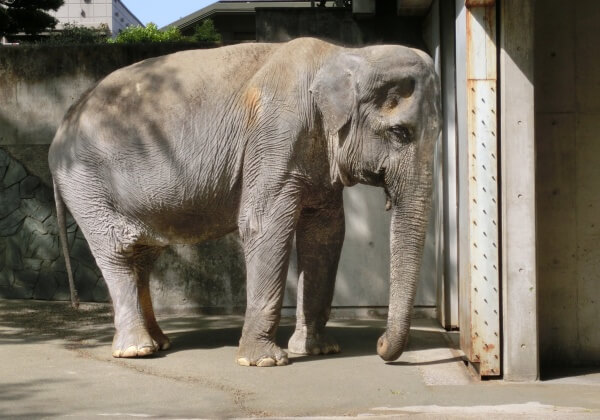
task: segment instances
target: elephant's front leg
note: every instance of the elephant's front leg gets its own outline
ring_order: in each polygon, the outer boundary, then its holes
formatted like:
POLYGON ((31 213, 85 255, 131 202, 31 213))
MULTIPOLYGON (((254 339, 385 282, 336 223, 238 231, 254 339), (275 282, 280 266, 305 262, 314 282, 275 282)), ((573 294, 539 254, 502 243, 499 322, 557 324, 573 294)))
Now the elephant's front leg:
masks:
POLYGON ((288 344, 288 350, 293 353, 300 354, 326 354, 339 352, 340 348, 336 341, 325 333, 324 328, 329 318, 338 264, 344 237, 344 218, 343 205, 340 196, 339 203, 334 207, 322 209, 313 209, 307 208, 303 210, 299 219, 296 234, 296 240, 299 274, 297 305, 297 318, 296 329, 288 344))
MULTIPOLYGON (((263 367, 289 364, 287 353, 275 344, 275 335, 280 319, 288 264, 293 235, 299 212, 299 201, 294 192, 282 191, 278 198, 265 205, 251 205, 240 212, 240 233, 244 250, 247 274, 247 306, 244 325, 237 355, 237 363, 246 366, 258 366, 263 367)), ((255 200, 260 201, 265 197, 256 196, 255 200)))

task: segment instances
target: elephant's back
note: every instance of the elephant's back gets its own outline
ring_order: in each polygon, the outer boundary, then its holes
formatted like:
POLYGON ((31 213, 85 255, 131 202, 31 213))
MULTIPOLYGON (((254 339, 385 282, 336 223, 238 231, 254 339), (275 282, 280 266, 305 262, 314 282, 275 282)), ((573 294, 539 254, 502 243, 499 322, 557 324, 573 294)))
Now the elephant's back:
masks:
POLYGON ((129 103, 136 104, 155 101, 154 106, 160 104, 162 108, 171 106, 181 101, 188 103, 202 97, 211 99, 211 103, 216 104, 220 98, 225 97, 238 90, 260 69, 268 58, 279 46, 275 44, 243 44, 211 49, 188 50, 144 60, 111 73, 95 89, 91 98, 96 98, 105 103, 114 103, 125 108, 129 103))
POLYGON ((60 184, 85 184, 88 190, 101 188, 105 198, 121 203, 122 211, 143 218, 156 213, 175 220, 208 219, 216 202, 233 214, 236 210, 244 139, 236 125, 242 124, 241 108, 235 98, 277 46, 266 44, 247 44, 208 50, 191 50, 146 60, 116 71, 105 78, 68 111, 51 145, 49 159, 54 178, 60 184), (186 217, 176 217, 175 213, 184 210, 186 217))
POLYGON ((219 127, 206 127, 228 118, 234 118, 236 103, 235 96, 260 68, 277 46, 272 44, 242 44, 227 47, 199 50, 190 50, 144 60, 111 73, 86 93, 67 112, 52 143, 50 160, 51 168, 63 166, 70 161, 84 161, 88 159, 96 163, 110 164, 129 152, 153 155, 157 151, 170 154, 177 153, 190 154, 190 147, 202 148, 206 153, 212 146, 201 144, 204 139, 197 137, 205 131, 219 137, 219 127))

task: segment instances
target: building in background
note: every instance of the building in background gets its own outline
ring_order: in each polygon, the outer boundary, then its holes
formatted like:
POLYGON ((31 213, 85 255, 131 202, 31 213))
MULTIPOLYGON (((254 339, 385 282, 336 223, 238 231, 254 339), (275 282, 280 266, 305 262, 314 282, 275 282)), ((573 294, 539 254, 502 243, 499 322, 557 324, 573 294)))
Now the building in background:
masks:
MULTIPOLYGON (((168 25, 163 29, 173 26, 177 27, 181 31, 183 35, 193 35, 195 30, 196 26, 201 24, 205 19, 212 19, 217 30, 221 35, 224 42, 231 43, 257 40, 256 8, 281 8, 286 9, 295 8, 309 8, 316 5, 314 1, 274 0, 219 0, 168 25)), ((335 2, 329 1, 326 6, 333 6, 335 2)))
POLYGON ((52 11, 48 13, 58 19, 59 23, 56 29, 61 29, 66 24, 74 24, 89 27, 98 27, 103 24, 108 26, 113 36, 118 35, 125 27, 138 25, 143 26, 142 22, 131 12, 121 0, 65 0, 63 5, 56 12, 52 11))

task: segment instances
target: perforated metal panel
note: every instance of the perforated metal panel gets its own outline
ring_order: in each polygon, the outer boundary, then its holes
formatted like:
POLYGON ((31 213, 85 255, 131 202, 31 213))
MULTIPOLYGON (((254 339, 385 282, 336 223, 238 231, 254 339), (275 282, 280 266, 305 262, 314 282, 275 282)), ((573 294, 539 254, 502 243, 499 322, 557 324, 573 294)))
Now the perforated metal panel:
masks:
POLYGON ((498 199, 497 176, 498 172, 496 120, 496 80, 472 80, 467 83, 468 87, 469 141, 469 216, 471 224, 470 228, 471 328, 472 361, 480 363, 479 369, 481 375, 498 375, 500 350, 499 307, 498 199))
POLYGON ((461 346, 467 358, 477 366, 481 376, 500 376, 500 288, 498 178, 497 101, 496 18, 494 5, 478 5, 474 7, 467 8, 464 15, 464 53, 466 80, 466 107, 458 108, 459 118, 463 119, 466 129, 462 136, 466 137, 466 144, 459 159, 466 163, 466 170, 462 174, 468 179, 460 178, 462 195, 460 204, 466 212, 461 229, 465 238, 460 243, 460 251, 466 259, 461 265, 460 279, 461 293, 460 312, 461 346))

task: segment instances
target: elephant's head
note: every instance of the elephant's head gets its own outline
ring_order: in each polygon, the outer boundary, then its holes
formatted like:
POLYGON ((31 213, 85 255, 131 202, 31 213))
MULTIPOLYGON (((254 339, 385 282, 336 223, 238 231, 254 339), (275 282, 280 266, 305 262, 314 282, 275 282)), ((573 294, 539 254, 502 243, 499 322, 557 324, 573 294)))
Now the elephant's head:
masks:
POLYGON ((432 166, 435 142, 439 135, 441 119, 439 82, 431 58, 419 51, 399 46, 376 46, 361 49, 341 51, 328 58, 315 77, 311 90, 322 119, 328 142, 332 180, 340 180, 346 187, 359 183, 383 187, 388 197, 388 207, 393 210, 390 229, 390 297, 387 330, 378 341, 377 352, 386 361, 396 360, 403 351, 408 337, 412 310, 420 268, 431 198, 432 166))

